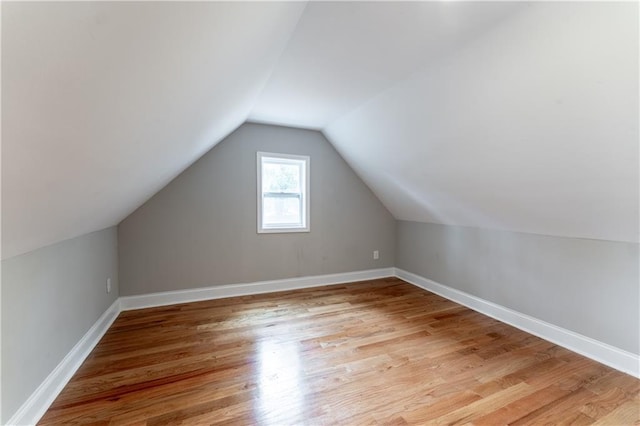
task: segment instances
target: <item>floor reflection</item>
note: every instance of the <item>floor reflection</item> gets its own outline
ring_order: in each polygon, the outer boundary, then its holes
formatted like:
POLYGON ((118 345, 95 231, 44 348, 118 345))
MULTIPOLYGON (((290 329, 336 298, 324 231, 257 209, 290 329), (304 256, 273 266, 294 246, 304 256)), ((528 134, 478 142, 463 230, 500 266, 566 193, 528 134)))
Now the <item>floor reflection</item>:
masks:
POLYGON ((283 420, 288 424, 302 421, 304 397, 302 378, 302 368, 298 346, 296 342, 282 342, 272 339, 266 339, 259 342, 258 351, 258 380, 259 400, 256 406, 258 412, 256 417, 266 424, 283 424, 283 420))

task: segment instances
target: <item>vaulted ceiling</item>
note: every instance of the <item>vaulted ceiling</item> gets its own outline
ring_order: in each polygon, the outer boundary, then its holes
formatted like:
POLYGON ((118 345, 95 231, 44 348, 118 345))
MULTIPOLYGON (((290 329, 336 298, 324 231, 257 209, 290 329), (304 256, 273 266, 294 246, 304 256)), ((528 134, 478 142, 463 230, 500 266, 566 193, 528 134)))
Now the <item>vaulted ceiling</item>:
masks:
POLYGON ((6 258, 71 237, 115 225, 246 120, 321 130, 397 218, 554 235, 638 242, 638 3, 378 2, 261 2, 211 3, 127 2, 2 3, 2 258, 6 258))

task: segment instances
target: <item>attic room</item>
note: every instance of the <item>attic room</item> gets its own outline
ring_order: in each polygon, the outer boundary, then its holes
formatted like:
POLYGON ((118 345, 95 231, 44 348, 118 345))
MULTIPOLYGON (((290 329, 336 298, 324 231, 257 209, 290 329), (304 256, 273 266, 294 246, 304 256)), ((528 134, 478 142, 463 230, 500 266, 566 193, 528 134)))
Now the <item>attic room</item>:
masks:
POLYGON ((1 351, 0 424, 274 424, 639 424, 640 416, 639 2, 495 2, 442 0, 417 2, 1 2, 1 351))

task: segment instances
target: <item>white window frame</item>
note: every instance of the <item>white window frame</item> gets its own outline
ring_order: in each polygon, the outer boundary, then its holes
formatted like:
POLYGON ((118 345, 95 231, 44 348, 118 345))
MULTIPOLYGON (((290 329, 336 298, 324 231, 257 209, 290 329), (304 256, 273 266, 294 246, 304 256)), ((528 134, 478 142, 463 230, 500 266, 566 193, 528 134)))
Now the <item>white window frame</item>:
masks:
POLYGON ((310 156, 286 154, 263 152, 257 152, 257 233, 283 233, 310 232, 310 156), (264 194, 262 190, 262 168, 263 158, 282 160, 283 163, 294 162, 302 165, 301 175, 301 206, 303 211, 301 213, 302 225, 281 225, 263 226, 263 216, 262 218, 264 194))

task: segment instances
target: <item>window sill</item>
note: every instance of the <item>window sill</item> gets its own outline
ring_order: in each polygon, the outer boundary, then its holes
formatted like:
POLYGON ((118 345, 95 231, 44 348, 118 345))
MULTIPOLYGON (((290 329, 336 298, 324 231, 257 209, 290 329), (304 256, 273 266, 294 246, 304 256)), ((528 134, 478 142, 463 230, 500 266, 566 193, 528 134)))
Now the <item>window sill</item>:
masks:
POLYGON ((311 232, 309 227, 306 228, 261 228, 257 230, 258 235, 259 234, 263 234, 284 233, 307 233, 311 232))

